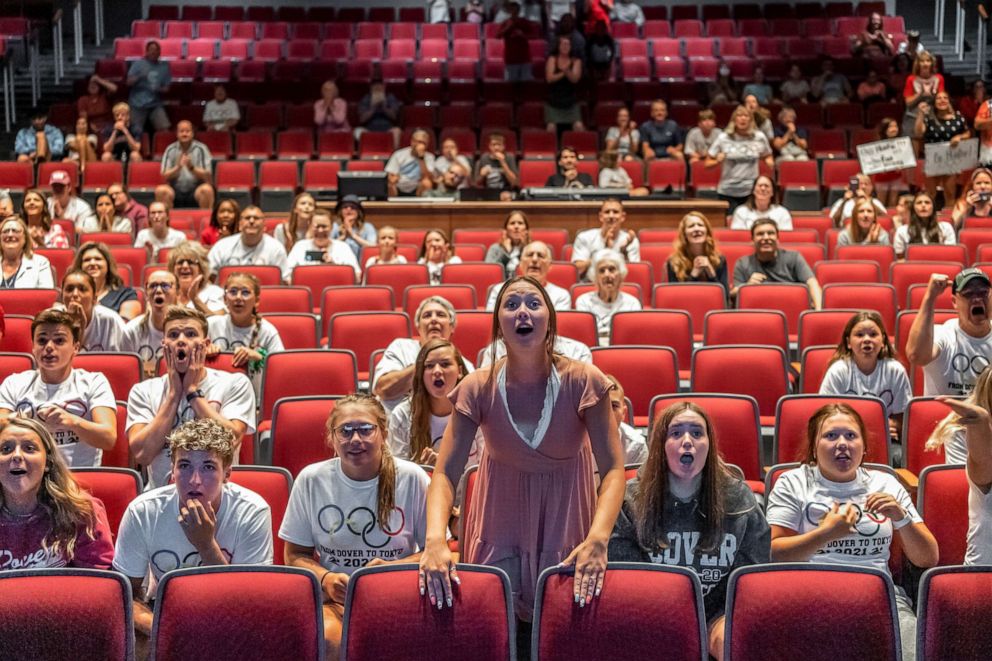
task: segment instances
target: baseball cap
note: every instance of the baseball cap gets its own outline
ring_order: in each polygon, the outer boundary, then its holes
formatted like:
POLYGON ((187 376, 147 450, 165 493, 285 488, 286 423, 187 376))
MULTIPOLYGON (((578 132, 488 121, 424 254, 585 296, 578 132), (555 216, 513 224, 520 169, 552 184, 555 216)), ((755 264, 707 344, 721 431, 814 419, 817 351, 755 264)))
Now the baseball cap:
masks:
POLYGON ((360 213, 364 211, 360 198, 352 194, 344 196, 335 206, 335 213, 339 213, 342 208, 346 206, 352 206, 359 210, 360 213))
POLYGON ((71 179, 68 172, 64 170, 56 170, 52 172, 49 181, 49 185, 71 185, 71 179))
POLYGON ((977 268, 971 267, 963 270, 955 277, 952 286, 952 293, 956 293, 966 287, 968 283, 977 280, 983 282, 986 286, 990 286, 990 278, 985 272, 977 268))

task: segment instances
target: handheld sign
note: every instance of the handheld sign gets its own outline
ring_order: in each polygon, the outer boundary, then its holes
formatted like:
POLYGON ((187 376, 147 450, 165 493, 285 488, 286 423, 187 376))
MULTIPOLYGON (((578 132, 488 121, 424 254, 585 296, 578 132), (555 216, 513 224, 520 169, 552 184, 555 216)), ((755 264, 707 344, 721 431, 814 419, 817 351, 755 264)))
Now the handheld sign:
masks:
POLYGON ((963 171, 976 168, 978 164, 978 154, 979 142, 977 138, 960 141, 956 147, 951 147, 949 142, 932 143, 924 146, 925 153, 924 174, 928 176, 937 176, 957 174, 963 171))
POLYGON ((871 175, 910 168, 915 168, 917 164, 911 140, 908 136, 878 141, 857 145, 857 156, 864 174, 871 175))

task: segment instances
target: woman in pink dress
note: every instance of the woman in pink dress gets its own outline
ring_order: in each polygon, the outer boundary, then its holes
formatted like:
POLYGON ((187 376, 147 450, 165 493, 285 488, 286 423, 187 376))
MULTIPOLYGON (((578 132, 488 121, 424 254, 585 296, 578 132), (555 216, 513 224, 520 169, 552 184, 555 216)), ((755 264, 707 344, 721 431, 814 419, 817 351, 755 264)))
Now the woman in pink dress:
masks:
POLYGON ((477 430, 481 427, 485 439, 472 508, 467 514, 461 555, 464 562, 496 566, 508 573, 514 591, 516 615, 525 622, 531 621, 537 579, 542 569, 561 564, 575 567, 574 596, 582 607, 602 590, 607 558, 607 543, 623 497, 625 487, 622 453, 608 393, 612 385, 596 367, 552 354, 556 333, 556 316, 548 295, 536 280, 527 276, 510 279, 499 292, 493 320, 493 339, 505 341, 507 356, 489 369, 479 370, 465 378, 449 395, 456 409, 443 438, 427 501, 428 526, 425 550, 420 563, 420 589, 437 608, 451 604, 451 582, 459 579, 444 537, 454 497, 454 486, 464 469, 477 430), (601 480, 597 499, 595 473, 597 467, 601 480))

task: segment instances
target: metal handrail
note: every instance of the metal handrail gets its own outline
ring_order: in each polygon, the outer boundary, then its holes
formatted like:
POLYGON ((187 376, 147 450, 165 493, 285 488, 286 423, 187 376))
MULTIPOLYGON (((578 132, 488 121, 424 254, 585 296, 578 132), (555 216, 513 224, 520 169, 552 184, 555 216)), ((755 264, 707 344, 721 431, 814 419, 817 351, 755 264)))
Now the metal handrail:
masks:
POLYGON ((984 78, 986 65, 986 44, 989 15, 983 5, 979 4, 977 8, 979 16, 978 25, 977 48, 977 55, 976 72, 980 78, 984 78))
POLYGON ((62 34, 62 25, 63 11, 62 8, 55 10, 52 21, 52 30, 53 48, 54 64, 53 68, 55 85, 59 85, 65 74, 64 69, 64 52, 62 34))

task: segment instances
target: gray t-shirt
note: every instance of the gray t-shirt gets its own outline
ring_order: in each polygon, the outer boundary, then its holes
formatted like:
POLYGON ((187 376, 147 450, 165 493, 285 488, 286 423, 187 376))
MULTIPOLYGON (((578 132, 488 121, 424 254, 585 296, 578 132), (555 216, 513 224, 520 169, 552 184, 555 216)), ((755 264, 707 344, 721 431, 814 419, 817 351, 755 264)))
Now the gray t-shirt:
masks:
POLYGON ((704 135, 701 129, 697 126, 689 130, 686 136, 684 151, 687 156, 697 155, 701 156, 705 156, 718 137, 724 133, 718 128, 713 128, 708 136, 704 135))
POLYGON ((735 197, 744 197, 750 194, 753 185, 759 174, 759 164, 761 159, 771 154, 771 148, 767 136, 759 130, 750 137, 722 133, 709 148, 708 155, 714 158, 723 153, 727 156, 722 164, 722 172, 717 188, 719 194, 735 197))
POLYGON ((753 273, 764 273, 767 277, 766 282, 791 283, 804 284, 815 275, 800 253, 793 250, 779 249, 777 256, 773 261, 761 263, 753 254, 738 259, 735 265, 733 279, 735 287, 746 284, 753 273))
MULTIPOLYGON (((202 143, 193 139, 187 152, 190 158, 192 168, 210 170, 212 163, 211 151, 202 143)), ((181 168, 170 184, 177 192, 189 194, 193 192, 201 182, 189 168, 181 168)), ((161 173, 176 167, 183 152, 178 141, 169 145, 163 155, 161 166, 161 173)))

